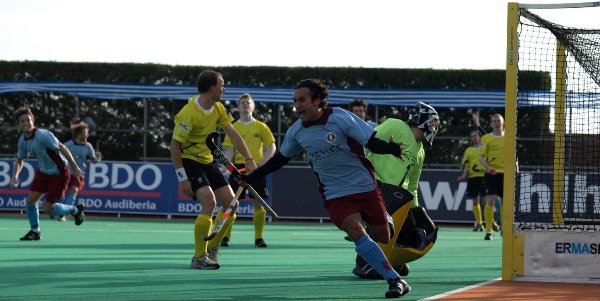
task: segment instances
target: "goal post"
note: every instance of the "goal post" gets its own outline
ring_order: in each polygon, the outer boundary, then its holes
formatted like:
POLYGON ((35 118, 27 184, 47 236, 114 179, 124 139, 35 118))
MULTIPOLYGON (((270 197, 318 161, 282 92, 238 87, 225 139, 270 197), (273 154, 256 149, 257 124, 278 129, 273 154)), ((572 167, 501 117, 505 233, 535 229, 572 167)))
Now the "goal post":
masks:
MULTIPOLYGON (((542 12, 574 10, 576 14, 589 9, 600 14, 600 2, 559 4, 508 4, 506 47, 505 167, 502 211, 503 244, 502 251, 502 279, 559 282, 600 283, 600 179, 600 30, 574 27, 565 23, 560 16, 552 19, 542 16, 542 12)), ((600 28, 599 20, 592 27, 600 28)))

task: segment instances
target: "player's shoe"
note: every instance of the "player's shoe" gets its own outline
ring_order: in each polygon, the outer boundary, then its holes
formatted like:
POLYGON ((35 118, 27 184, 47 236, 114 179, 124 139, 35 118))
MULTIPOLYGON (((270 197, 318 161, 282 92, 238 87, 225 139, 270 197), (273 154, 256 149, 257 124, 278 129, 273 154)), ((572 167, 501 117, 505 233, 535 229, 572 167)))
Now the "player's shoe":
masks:
POLYGON ((493 231, 498 232, 501 230, 501 227, 495 222, 494 221, 492 227, 493 231))
POLYGON ((485 234, 484 240, 493 240, 493 233, 486 233, 486 236, 485 234))
POLYGON ((203 269, 207 270, 212 269, 219 269, 220 265, 216 262, 213 261, 209 259, 207 254, 204 254, 199 257, 193 257, 191 263, 190 268, 195 269, 203 269))
POLYGON ((56 220, 61 222, 65 222, 66 220, 65 216, 63 215, 62 215, 58 217, 57 218, 56 220))
POLYGON ((399 278, 394 278, 396 279, 390 279, 387 281, 389 285, 388 291, 385 293, 385 297, 388 298, 398 298, 405 295, 410 292, 411 288, 405 281, 399 278))
POLYGON ((41 231, 39 232, 35 232, 32 230, 28 231, 23 237, 20 238, 21 241, 25 241, 40 240, 41 238, 41 231))
POLYGON ((473 232, 483 232, 484 230, 484 228, 482 224, 476 224, 473 229, 473 232))
POLYGON ((83 204, 80 203, 75 206, 76 208, 77 206, 78 212, 72 216, 74 216, 75 225, 81 225, 85 220, 85 216, 84 211, 85 209, 83 204))
POLYGON ((362 279, 383 279, 383 277, 371 266, 364 260, 361 256, 357 255, 355 260, 356 264, 352 271, 352 273, 362 279))
POLYGON ((207 253, 208 259, 209 259, 213 262, 218 263, 218 259, 219 249, 217 248, 209 248, 207 249, 207 253))
POLYGON ((266 248, 267 246, 267 245, 263 238, 259 238, 255 240, 255 247, 262 248, 266 248))
POLYGON ((224 238, 223 236, 222 242, 221 240, 220 246, 225 247, 229 247, 229 243, 230 239, 229 238, 225 236, 224 238))

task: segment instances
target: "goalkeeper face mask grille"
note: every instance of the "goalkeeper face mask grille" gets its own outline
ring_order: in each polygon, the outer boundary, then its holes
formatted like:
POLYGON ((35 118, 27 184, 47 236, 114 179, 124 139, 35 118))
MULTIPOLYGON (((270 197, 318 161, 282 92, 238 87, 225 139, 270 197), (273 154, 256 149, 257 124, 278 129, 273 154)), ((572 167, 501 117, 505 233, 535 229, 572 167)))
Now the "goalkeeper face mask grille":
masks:
POLYGON ((412 109, 409 113, 409 120, 418 126, 417 127, 423 131, 425 140, 431 145, 432 145, 434 137, 435 137, 439 130, 440 124, 439 116, 436 110, 432 107, 422 102, 418 102, 416 107, 412 109))

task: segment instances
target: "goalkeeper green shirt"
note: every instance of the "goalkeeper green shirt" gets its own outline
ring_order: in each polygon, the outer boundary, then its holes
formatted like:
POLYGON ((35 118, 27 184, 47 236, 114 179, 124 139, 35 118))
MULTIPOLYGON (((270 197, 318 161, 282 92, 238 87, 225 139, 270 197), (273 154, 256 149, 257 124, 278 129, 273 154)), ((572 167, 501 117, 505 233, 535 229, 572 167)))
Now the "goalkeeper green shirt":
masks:
POLYGON ((411 207, 415 207, 419 205, 418 198, 418 184, 425 156, 425 152, 421 141, 417 141, 409 125, 400 119, 388 118, 385 122, 375 128, 377 138, 387 141, 392 137, 394 142, 402 142, 405 148, 403 152, 405 153, 402 160, 392 155, 388 154, 383 155, 370 152, 367 157, 373 164, 377 180, 388 184, 399 185, 412 193, 414 197, 411 207))

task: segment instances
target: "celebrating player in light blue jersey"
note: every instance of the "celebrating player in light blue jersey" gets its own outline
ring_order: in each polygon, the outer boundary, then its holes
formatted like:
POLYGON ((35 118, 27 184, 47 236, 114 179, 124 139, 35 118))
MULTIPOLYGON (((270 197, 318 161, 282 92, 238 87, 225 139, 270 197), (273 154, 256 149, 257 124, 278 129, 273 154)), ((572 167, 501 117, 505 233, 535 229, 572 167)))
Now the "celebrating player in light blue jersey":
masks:
POLYGON ((287 131, 280 151, 254 172, 249 175, 242 175, 240 183, 245 185, 282 167, 294 157, 306 151, 312 168, 318 177, 318 186, 324 200, 324 205, 335 225, 346 233, 355 243, 357 252, 387 280, 389 288, 385 295, 389 298, 397 298, 409 292, 410 287, 391 266, 381 249, 367 234, 363 225, 363 220, 369 224, 372 237, 378 241, 386 243, 390 240, 390 231, 384 202, 376 183, 373 167, 365 155, 363 146, 376 153, 392 154, 400 158, 403 154, 401 145, 376 138, 374 128, 355 115, 341 108, 327 108, 328 87, 318 79, 307 79, 299 82, 296 87, 293 98, 295 109, 299 119, 287 131))
POLYGON ((47 195, 43 207, 50 216, 73 214, 76 225, 80 225, 84 220, 84 207, 80 203, 76 206, 66 205, 59 202, 63 197, 70 178, 70 174, 67 163, 73 167, 74 177, 79 178, 81 175, 81 171, 66 146, 59 142, 57 138, 48 130, 36 128, 34 124, 34 115, 28 107, 21 107, 14 113, 18 130, 21 134, 19 138, 17 154, 10 186, 14 188, 20 185, 18 177, 23 167, 23 160, 27 158, 37 158, 39 165, 30 188, 26 203, 27 214, 31 229, 19 240, 40 240, 41 234, 39 223, 39 213, 37 204, 43 194, 47 195))
MULTIPOLYGON (((102 159, 102 153, 95 151, 91 143, 87 142, 89 134, 89 129, 87 124, 83 122, 71 126, 73 140, 65 141, 65 145, 69 150, 82 173, 86 170, 86 163, 88 160, 95 163, 102 159)), ((85 185, 85 177, 83 175, 78 179, 72 176, 68 184, 68 189, 63 203, 67 205, 74 205, 77 195, 85 185)), ((71 173, 74 173, 74 169, 70 166, 71 173)), ((63 216, 58 220, 64 220, 63 216)))

